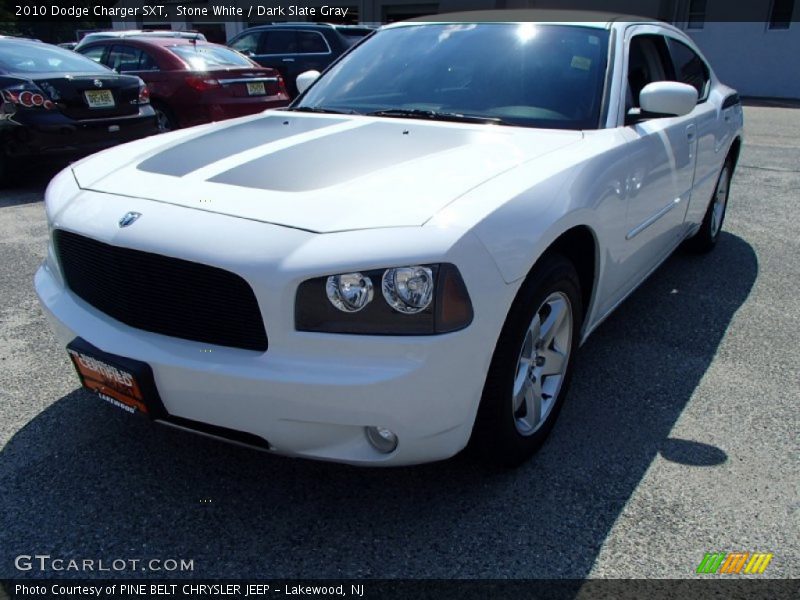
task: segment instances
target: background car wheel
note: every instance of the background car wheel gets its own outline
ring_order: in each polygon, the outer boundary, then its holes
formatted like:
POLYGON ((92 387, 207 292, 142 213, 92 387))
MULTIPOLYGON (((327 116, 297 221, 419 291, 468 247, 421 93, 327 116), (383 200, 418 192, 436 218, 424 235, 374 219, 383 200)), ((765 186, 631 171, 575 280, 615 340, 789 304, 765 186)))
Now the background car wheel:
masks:
POLYGON ((152 103, 152 105, 156 115, 159 132, 162 133, 174 130, 178 128, 177 121, 171 111, 167 107, 160 103, 152 103))
POLYGON ((573 265, 560 254, 546 255, 529 275, 514 301, 499 338, 487 377, 470 445, 481 456, 493 463, 505 466, 517 466, 534 454, 544 442, 558 415, 569 386, 573 357, 577 349, 583 317, 579 279, 573 265))
POLYGON ((721 171, 713 194, 699 231, 689 240, 687 246, 695 252, 708 252, 713 249, 719 238, 726 213, 730 184, 733 168, 731 160, 727 159, 721 171))

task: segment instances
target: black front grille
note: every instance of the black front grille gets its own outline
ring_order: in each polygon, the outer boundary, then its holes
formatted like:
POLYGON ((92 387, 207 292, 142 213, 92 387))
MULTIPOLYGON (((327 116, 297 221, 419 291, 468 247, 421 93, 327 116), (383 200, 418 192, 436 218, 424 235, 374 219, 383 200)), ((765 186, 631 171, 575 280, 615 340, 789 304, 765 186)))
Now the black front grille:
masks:
POLYGON ((240 276, 219 268, 156 254, 110 245, 63 230, 55 230, 54 240, 59 260, 68 286, 72 292, 97 309, 115 319, 132 327, 169 336, 212 344, 265 352, 268 344, 263 322, 253 290, 240 276))

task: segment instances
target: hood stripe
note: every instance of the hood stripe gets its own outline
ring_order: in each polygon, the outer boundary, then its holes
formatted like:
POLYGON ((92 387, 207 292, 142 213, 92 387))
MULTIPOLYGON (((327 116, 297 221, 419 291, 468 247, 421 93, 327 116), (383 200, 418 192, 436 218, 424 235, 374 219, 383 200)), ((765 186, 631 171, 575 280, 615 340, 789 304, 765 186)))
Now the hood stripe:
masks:
POLYGON ((152 156, 138 165, 139 170, 159 174, 180 177, 230 156, 280 139, 339 124, 346 120, 327 118, 323 119, 297 118, 286 116, 269 116, 259 119, 222 128, 179 144, 152 156))
POLYGON ((255 159, 210 178, 212 182, 258 189, 291 192, 309 191, 342 183, 397 164, 459 147, 469 142, 472 132, 464 130, 435 128, 426 126, 415 126, 408 123, 393 122, 389 123, 374 123, 306 141, 255 159))

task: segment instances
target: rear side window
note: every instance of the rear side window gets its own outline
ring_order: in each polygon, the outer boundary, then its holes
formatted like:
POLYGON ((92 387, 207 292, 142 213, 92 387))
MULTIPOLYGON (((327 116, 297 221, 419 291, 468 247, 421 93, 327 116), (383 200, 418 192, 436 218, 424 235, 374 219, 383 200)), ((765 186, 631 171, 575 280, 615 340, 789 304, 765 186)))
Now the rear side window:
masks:
POLYGON ((298 48, 298 52, 303 54, 310 53, 328 53, 329 49, 327 43, 322 35, 319 33, 311 31, 298 31, 297 34, 298 48))
POLYGON ((142 51, 140 57, 139 70, 144 71, 151 71, 160 70, 155 60, 151 55, 144 51, 142 51))
POLYGON ((708 68, 703 60, 690 48, 686 45, 678 41, 671 39, 667 41, 674 65, 675 73, 675 80, 684 83, 691 85, 697 89, 698 93, 699 102, 705 101, 707 97, 710 80, 710 76, 708 68))
POLYGON ((141 50, 129 46, 115 45, 109 53, 108 66, 121 73, 123 72, 136 71, 140 70, 140 61, 143 54, 141 50))
POLYGON ((79 53, 97 63, 102 64, 102 60, 105 53, 106 47, 104 46, 98 46, 86 49, 81 49, 79 53))

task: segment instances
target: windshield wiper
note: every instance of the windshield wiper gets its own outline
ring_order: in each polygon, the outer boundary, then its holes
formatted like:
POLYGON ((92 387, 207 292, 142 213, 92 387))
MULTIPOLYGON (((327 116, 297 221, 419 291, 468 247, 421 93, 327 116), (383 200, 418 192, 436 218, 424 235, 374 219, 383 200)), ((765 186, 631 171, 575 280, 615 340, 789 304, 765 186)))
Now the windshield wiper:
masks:
POLYGON ((367 113, 367 116, 374 116, 396 118, 417 118, 444 121, 506 125, 512 125, 500 118, 485 116, 427 110, 415 109, 386 109, 367 113))
POLYGON ((347 110, 341 110, 323 107, 311 106, 300 106, 298 107, 291 107, 284 109, 288 111, 305 112, 316 113, 339 114, 361 114, 351 109, 347 110))

